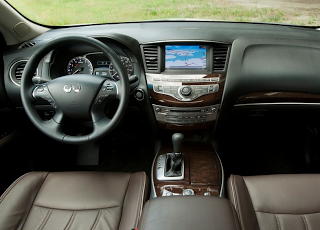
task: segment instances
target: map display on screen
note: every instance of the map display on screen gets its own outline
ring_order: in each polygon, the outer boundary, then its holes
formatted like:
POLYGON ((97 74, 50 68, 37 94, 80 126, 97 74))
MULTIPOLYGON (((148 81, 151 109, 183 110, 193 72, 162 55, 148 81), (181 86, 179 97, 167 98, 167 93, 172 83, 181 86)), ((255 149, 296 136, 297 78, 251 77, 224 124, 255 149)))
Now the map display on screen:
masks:
POLYGON ((166 45, 165 48, 165 68, 168 69, 205 69, 206 67, 206 46, 204 45, 195 45, 191 46, 183 45, 166 45))

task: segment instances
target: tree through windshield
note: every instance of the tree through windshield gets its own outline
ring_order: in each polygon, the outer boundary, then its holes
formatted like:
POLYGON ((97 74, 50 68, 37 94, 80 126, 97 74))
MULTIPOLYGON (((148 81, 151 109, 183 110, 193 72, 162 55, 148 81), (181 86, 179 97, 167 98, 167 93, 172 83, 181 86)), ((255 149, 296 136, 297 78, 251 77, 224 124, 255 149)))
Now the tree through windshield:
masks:
POLYGON ((223 1, 213 0, 143 0, 58 0, 54 1, 44 0, 6 0, 23 15, 31 20, 41 24, 57 26, 76 24, 80 24, 126 22, 149 20, 178 19, 198 19, 218 21, 251 22, 282 23, 309 26, 318 26, 320 22, 319 14, 320 6, 320 0, 271 0, 267 1, 261 0, 225 0, 223 1))

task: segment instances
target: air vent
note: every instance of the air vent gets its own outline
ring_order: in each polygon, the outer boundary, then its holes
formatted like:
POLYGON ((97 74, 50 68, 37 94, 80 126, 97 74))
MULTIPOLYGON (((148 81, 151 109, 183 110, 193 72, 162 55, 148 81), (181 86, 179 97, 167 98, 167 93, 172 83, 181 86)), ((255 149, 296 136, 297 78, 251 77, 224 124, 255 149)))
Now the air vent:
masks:
MULTIPOLYGON (((19 86, 20 86, 21 82, 22 75, 26 65, 27 64, 27 60, 21 60, 16 62, 11 66, 10 71, 10 78, 13 83, 19 86)), ((33 76, 33 77, 37 76, 37 71, 36 71, 33 76)))
POLYGON ((228 45, 224 45, 220 44, 222 45, 215 45, 214 48, 214 71, 221 71, 225 70, 226 61, 228 52, 228 45))
POLYGON ((145 58, 146 66, 147 70, 156 72, 157 70, 158 72, 158 46, 147 46, 143 47, 143 50, 145 58))
POLYGON ((28 41, 23 43, 17 48, 20 49, 31 47, 36 45, 38 43, 35 41, 28 41))

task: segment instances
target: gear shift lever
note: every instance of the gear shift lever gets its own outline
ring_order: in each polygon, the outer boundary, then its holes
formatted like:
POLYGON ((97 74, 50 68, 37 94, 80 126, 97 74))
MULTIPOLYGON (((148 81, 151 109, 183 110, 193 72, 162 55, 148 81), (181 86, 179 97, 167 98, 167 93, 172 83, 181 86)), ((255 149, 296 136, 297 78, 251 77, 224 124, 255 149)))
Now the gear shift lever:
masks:
POLYGON ((172 135, 172 140, 174 153, 170 155, 168 155, 167 162, 167 168, 169 169, 165 174, 166 177, 172 177, 181 176, 181 164, 183 157, 181 152, 184 136, 184 135, 180 133, 176 133, 172 135))
POLYGON ((172 135, 172 139, 174 154, 176 155, 180 154, 181 156, 181 151, 184 138, 184 135, 180 133, 175 133, 172 135))

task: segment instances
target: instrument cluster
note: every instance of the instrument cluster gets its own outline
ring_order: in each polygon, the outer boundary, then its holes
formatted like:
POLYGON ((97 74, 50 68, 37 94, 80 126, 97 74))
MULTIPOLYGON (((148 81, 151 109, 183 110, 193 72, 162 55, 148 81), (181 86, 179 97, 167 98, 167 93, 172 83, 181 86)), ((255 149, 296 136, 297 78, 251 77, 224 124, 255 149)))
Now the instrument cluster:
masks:
MULTIPOLYGON (((77 56, 72 58, 68 63, 66 68, 68 75, 81 74, 88 74, 100 76, 112 79, 116 81, 120 80, 120 76, 119 76, 117 71, 112 62, 104 54, 100 52, 94 53, 89 53, 82 56, 77 56)), ((124 56, 119 56, 119 57, 126 69, 129 77, 134 74, 134 68, 132 63, 128 57, 124 56)))

